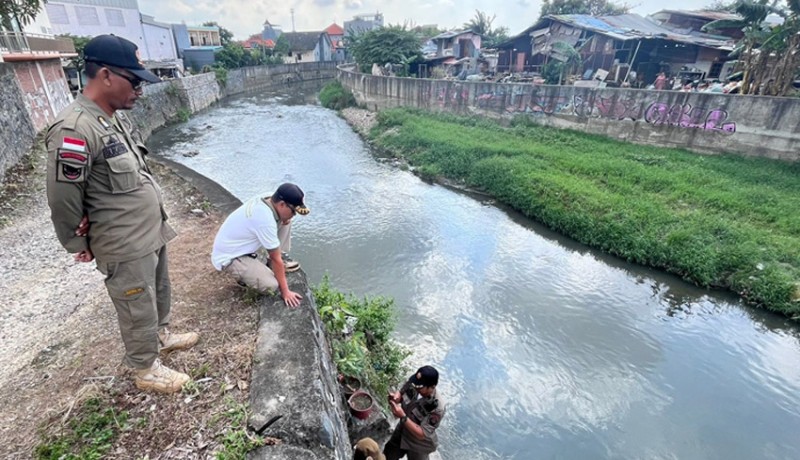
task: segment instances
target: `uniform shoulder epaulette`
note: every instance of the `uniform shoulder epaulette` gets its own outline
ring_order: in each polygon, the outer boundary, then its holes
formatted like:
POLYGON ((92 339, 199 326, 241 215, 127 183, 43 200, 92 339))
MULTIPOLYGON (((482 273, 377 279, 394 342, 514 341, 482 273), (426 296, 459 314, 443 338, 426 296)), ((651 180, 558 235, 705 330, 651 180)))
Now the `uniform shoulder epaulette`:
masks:
POLYGON ((77 125, 80 118, 86 115, 86 112, 81 106, 77 105, 63 117, 63 122, 62 126, 66 129, 75 130, 77 125))

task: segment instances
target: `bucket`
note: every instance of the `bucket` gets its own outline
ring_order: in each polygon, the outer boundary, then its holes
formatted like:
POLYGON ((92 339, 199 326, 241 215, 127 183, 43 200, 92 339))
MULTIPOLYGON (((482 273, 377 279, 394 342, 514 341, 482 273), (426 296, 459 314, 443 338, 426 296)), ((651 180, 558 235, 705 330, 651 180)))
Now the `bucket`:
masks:
POLYGON ((346 398, 350 398, 355 392, 361 389, 362 385, 361 381, 356 377, 341 375, 339 375, 338 379, 343 392, 346 398))
POLYGON ((359 389, 353 393, 348 400, 348 404, 350 411, 354 417, 362 420, 368 418, 374 405, 374 398, 368 393, 359 389))

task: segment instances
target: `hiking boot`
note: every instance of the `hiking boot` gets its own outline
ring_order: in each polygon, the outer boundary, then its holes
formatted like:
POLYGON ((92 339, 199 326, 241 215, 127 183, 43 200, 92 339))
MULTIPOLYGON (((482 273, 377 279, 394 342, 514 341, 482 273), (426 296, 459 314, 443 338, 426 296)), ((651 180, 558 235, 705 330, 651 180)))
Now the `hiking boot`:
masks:
POLYGON ((290 258, 286 253, 282 254, 282 259, 284 264, 285 272, 294 272, 300 269, 300 263, 290 258))
POLYGON ((189 381, 190 377, 186 374, 175 371, 161 364, 160 360, 158 358, 149 369, 141 369, 136 371, 135 380, 135 385, 139 390, 152 391, 162 393, 174 393, 180 391, 183 385, 189 381))
MULTIPOLYGON (((290 258, 287 254, 283 253, 282 256, 282 260, 284 265, 284 269, 286 273, 294 272, 300 269, 300 263, 290 258)), ((267 265, 271 270, 271 261, 267 261, 267 265)))
POLYGON ((197 343, 199 339, 199 335, 195 332, 182 333, 180 334, 170 332, 167 328, 163 328, 158 334, 160 345, 160 352, 169 352, 175 350, 182 350, 189 349, 197 343))

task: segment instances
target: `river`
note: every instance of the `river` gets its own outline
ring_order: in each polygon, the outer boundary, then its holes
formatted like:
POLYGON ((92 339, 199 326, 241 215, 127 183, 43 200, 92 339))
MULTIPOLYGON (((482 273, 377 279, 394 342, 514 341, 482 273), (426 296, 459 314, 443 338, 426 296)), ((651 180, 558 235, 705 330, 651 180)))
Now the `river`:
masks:
POLYGON ((439 392, 448 409, 439 432, 443 459, 800 459, 800 329, 786 319, 746 307, 734 296, 698 288, 663 273, 627 263, 571 241, 491 201, 423 182, 411 173, 375 158, 365 143, 334 112, 279 95, 254 95, 226 101, 182 124, 159 131, 150 140, 151 149, 213 179, 243 200, 259 193, 269 193, 283 181, 295 182, 304 189, 312 214, 295 218, 292 257, 300 261, 312 284, 328 273, 334 286, 348 293, 393 296, 400 315, 395 339, 413 349, 412 367, 431 363, 441 370, 439 392))

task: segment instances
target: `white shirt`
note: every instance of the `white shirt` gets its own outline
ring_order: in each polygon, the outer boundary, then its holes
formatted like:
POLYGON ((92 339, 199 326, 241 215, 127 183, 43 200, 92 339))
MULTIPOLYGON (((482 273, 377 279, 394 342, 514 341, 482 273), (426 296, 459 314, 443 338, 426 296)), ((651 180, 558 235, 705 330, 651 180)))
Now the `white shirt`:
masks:
POLYGON ((227 217, 218 232, 215 239, 211 257, 212 263, 217 270, 221 270, 234 259, 241 256, 257 252, 262 247, 270 251, 278 248, 280 244, 277 233, 278 227, 272 210, 262 201, 262 197, 257 196, 248 200, 227 217))

